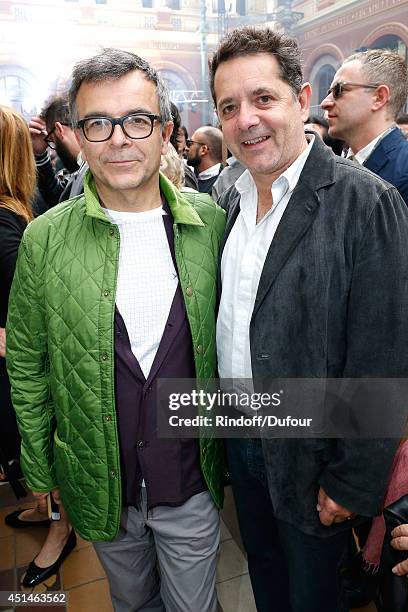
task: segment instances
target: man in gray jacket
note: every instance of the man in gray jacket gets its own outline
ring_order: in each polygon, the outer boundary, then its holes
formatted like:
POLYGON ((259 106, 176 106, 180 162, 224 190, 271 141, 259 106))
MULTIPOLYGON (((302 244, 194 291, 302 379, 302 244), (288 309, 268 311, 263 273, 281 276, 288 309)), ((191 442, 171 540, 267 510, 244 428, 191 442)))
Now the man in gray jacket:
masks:
MULTIPOLYGON (((253 385, 278 378, 326 379, 400 378, 408 372, 408 320, 406 313, 408 298, 408 210, 396 189, 373 176, 369 171, 333 154, 318 138, 304 133, 303 122, 308 116, 311 86, 302 82, 300 51, 295 40, 270 29, 245 28, 232 32, 222 41, 210 64, 211 89, 227 147, 247 169, 220 200, 228 215, 220 269, 222 290, 217 328, 219 372, 223 379, 253 379, 253 385)), ((343 612, 347 610, 338 567, 345 552, 352 522, 357 515, 374 516, 379 510, 396 444, 393 440, 332 438, 286 439, 246 439, 227 440, 228 461, 243 541, 248 554, 249 572, 259 612, 343 612)))

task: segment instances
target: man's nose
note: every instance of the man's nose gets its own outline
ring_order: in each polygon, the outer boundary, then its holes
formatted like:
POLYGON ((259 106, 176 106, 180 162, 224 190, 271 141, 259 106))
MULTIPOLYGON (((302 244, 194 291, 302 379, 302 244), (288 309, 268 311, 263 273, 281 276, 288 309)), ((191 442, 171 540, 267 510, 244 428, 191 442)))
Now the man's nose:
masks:
POLYGON ((252 104, 246 103, 242 103, 239 109, 237 124, 239 128, 244 131, 256 126, 260 123, 260 121, 257 110, 252 104))
POLYGON ((128 138, 122 129, 121 125, 117 124, 116 124, 113 131, 112 135, 110 139, 111 144, 118 146, 122 145, 126 142, 130 142, 129 136, 128 138))
POLYGON ((320 105, 322 109, 327 109, 333 106, 334 104, 334 99, 331 92, 328 92, 327 96, 323 99, 320 105))

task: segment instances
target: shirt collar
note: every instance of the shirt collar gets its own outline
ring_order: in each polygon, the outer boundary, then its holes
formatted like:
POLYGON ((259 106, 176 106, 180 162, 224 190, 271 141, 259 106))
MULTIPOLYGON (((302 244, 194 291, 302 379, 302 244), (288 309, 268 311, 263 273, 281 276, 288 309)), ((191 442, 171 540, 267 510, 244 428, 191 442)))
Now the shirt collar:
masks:
POLYGON ((355 155, 350 147, 349 147, 346 157, 349 158, 352 156, 359 164, 363 165, 364 163, 369 157, 379 142, 381 140, 391 131, 396 127, 393 125, 388 128, 380 134, 364 147, 359 151, 355 155))
POLYGON ((208 168, 199 174, 198 177, 200 180, 204 180, 218 175, 220 171, 220 167, 221 165, 222 164, 218 163, 208 168))
MULTIPOLYGON (((299 180, 300 176, 316 137, 312 134, 308 134, 308 146, 295 160, 272 184, 271 189, 273 197, 273 208, 288 191, 292 192, 295 188, 299 180)), ((256 185, 249 170, 245 170, 243 174, 236 181, 235 186, 241 196, 255 190, 256 193, 256 185)), ((240 205, 242 208, 242 203, 245 205, 242 201, 240 205)))
MULTIPOLYGON (((160 172, 159 176, 160 190, 168 204, 174 223, 178 223, 190 225, 204 226, 205 224, 196 210, 190 202, 186 200, 173 184, 160 172)), ((86 214, 93 217, 98 218, 106 222, 109 222, 99 202, 99 198, 91 171, 87 170, 84 180, 84 187, 86 214)))

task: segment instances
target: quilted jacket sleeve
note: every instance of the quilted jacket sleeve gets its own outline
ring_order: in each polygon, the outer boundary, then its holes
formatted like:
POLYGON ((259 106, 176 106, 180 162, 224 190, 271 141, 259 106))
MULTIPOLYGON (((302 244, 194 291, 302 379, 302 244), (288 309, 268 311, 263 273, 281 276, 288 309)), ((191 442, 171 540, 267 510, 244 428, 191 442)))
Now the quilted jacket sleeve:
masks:
POLYGON ((24 236, 20 249, 10 296, 7 324, 7 348, 6 353, 7 365, 12 391, 12 398, 22 439, 21 456, 21 464, 28 486, 34 491, 45 492, 57 487, 53 473, 52 437, 54 428, 52 404, 49 385, 49 365, 47 355, 47 338, 40 266, 34 264, 28 232, 24 236))

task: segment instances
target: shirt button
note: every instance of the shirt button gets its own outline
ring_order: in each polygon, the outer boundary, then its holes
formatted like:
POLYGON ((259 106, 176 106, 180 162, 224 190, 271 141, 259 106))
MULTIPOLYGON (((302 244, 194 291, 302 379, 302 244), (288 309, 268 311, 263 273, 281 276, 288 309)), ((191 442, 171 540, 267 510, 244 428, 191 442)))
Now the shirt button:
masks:
POLYGON ((116 476, 116 471, 114 470, 110 470, 110 476, 113 478, 117 477, 116 476))
POLYGON ((106 361, 108 358, 108 354, 105 352, 101 354, 101 359, 102 361, 106 361))
POLYGON ((112 228, 110 228, 109 231, 109 236, 111 236, 111 237, 115 235, 115 230, 112 228))
POLYGON ((103 295, 106 297, 108 297, 110 295, 110 291, 106 289, 106 290, 103 291, 103 295))
POLYGON ((108 422, 112 421, 112 416, 110 415, 106 415, 105 417, 105 421, 108 422))
POLYGON ((188 297, 191 297, 193 294, 193 288, 191 287, 187 287, 186 289, 186 293, 188 297))
POLYGON ((139 448, 143 448, 144 447, 144 443, 145 442, 141 441, 138 443, 139 448))
POLYGON ((196 348, 197 353, 202 354, 203 352, 203 347, 202 345, 198 345, 196 348))

